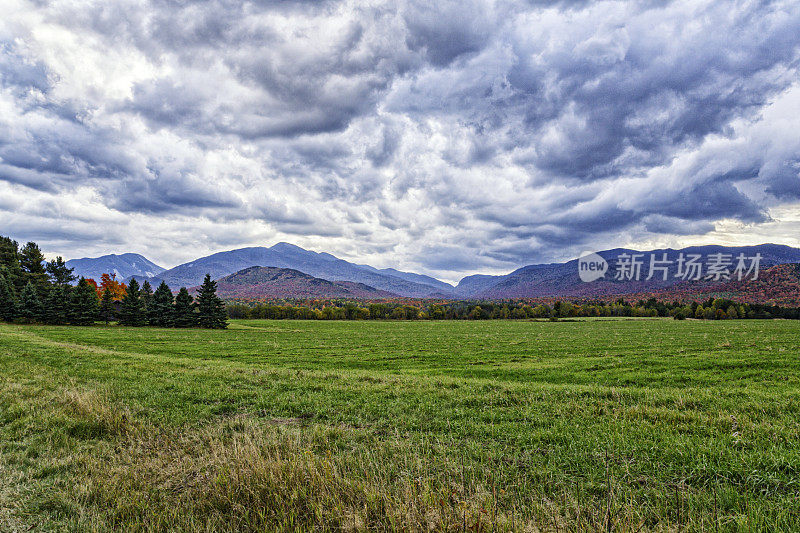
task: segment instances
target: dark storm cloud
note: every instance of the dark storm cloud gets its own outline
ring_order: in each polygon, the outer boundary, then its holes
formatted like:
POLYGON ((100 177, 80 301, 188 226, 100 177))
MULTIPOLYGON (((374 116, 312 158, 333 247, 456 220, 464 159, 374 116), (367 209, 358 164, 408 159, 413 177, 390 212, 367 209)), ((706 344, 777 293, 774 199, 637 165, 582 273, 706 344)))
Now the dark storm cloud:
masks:
MULTIPOLYGON (((282 235, 358 239, 365 249, 378 249, 393 241, 399 258, 436 272, 517 265, 605 239, 705 234, 724 218, 757 225, 770 220, 769 208, 800 201, 800 144, 796 139, 800 38, 800 4, 793 2, 510 0, 346 2, 209 0, 124 2, 24 4, 0 22, 0 186, 56 198, 84 186, 87 195, 112 211, 169 225, 175 216, 192 217, 200 225, 263 223, 282 235), (33 10, 52 31, 41 31, 33 10)), ((217 242, 232 243, 220 226, 217 242)), ((230 235, 252 238, 239 226, 230 235)))
POLYGON ((175 176, 164 176, 155 172, 151 177, 143 179, 128 179, 124 180, 110 192, 115 199, 112 205, 116 209, 127 212, 161 213, 178 212, 199 208, 226 208, 234 210, 243 206, 237 198, 221 188, 209 187, 195 176, 182 173, 175 176))
POLYGON ((755 222, 764 221, 766 217, 762 209, 739 191, 730 183, 712 183, 696 189, 678 194, 671 203, 659 209, 653 209, 656 213, 688 220, 698 219, 735 217, 747 222, 755 222))
POLYGON ((51 85, 46 67, 42 62, 30 60, 14 52, 14 44, 0 40, 0 86, 15 89, 19 91, 25 91, 29 89, 35 89, 39 91, 46 92, 51 85))
POLYGON ((646 231, 658 234, 687 235, 708 233, 714 229, 713 224, 705 221, 699 221, 695 222, 675 217, 667 217, 659 215, 651 215, 646 217, 644 226, 646 231))
POLYGON ((465 54, 476 53, 483 49, 492 35, 495 23, 493 19, 495 15, 482 2, 444 0, 434 3, 416 0, 409 3, 404 14, 404 19, 408 32, 406 42, 411 50, 422 52, 429 63, 436 67, 443 67, 465 54))
POLYGON ((779 162, 778 168, 772 169, 764 169, 763 174, 768 180, 769 184, 765 191, 781 199, 792 200, 800 199, 800 157, 790 159, 779 162))
MULTIPOLYGON (((208 71, 208 78, 187 83, 178 71, 175 77, 140 82, 126 107, 163 126, 199 128, 207 133, 230 134, 246 139, 270 137, 290 137, 344 130, 354 118, 373 112, 379 98, 395 77, 423 61, 405 47, 389 41, 394 8, 357 8, 345 10, 334 2, 308 9, 313 3, 301 3, 302 8, 288 9, 293 3, 266 3, 209 1, 198 4, 178 5, 165 2, 157 6, 149 23, 141 26, 126 24, 125 40, 163 62, 165 53, 175 57, 186 67, 208 71), (241 100, 219 99, 220 78, 239 83, 243 94, 241 100)), ((115 8, 106 9, 108 22, 99 26, 96 20, 85 22, 105 34, 109 29, 115 8)))
MULTIPOLYGON (((777 66, 793 65, 797 58, 800 13, 796 4, 781 12, 771 4, 751 4, 729 20, 719 20, 728 27, 694 32, 680 28, 692 24, 689 13, 675 13, 674 34, 651 33, 649 23, 658 23, 659 10, 637 14, 642 20, 626 28, 623 22, 596 27, 597 20, 569 20, 573 27, 544 29, 543 33, 553 32, 552 40, 566 40, 563 47, 554 46, 549 39, 513 42, 516 54, 505 75, 511 93, 495 106, 484 109, 479 104, 454 112, 485 112, 484 123, 490 123, 492 116, 510 106, 523 120, 518 145, 534 142, 533 162, 537 168, 567 178, 593 179, 627 172, 628 162, 621 168, 618 161, 626 150, 637 152, 633 164, 658 164, 672 155, 676 146, 697 141, 711 133, 721 132, 731 119, 752 114, 791 81, 769 71, 777 66), (567 36, 555 34, 562 28, 567 36)), ((437 113, 440 103, 432 97, 425 108, 413 95, 429 93, 424 80, 418 82, 407 98, 419 113, 437 113)), ((472 95, 462 90, 460 96, 471 104, 490 95, 487 85, 478 82, 472 95)), ((702 10, 699 15, 722 18, 729 10, 720 3, 702 10)), ((601 8, 592 8, 600 16, 601 8)))

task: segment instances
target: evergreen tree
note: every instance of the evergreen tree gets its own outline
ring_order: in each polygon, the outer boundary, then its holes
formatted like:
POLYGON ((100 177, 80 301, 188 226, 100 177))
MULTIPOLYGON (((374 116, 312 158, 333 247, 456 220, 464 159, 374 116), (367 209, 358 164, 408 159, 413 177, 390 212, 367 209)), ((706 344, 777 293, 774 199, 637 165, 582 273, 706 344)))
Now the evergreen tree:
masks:
POLYGON ((19 262, 23 273, 23 277, 26 283, 31 282, 37 287, 42 287, 46 285, 48 280, 44 264, 45 259, 37 244, 33 242, 29 242, 19 251, 19 262))
POLYGON ((135 278, 132 278, 128 287, 125 295, 122 300, 118 318, 121 325, 134 326, 142 326, 146 324, 146 317, 140 292, 140 288, 138 283, 135 278))
POLYGON ((5 267, 0 264, 0 320, 10 322, 17 318, 18 310, 18 306, 15 295, 13 285, 7 280, 5 267))
POLYGON ((174 326, 180 328, 195 327, 197 324, 197 315, 195 312, 195 305, 191 296, 185 287, 181 287, 178 294, 175 298, 174 315, 174 326))
POLYGON ((112 294, 108 287, 103 290, 103 291, 99 309, 100 319, 104 321, 107 325, 112 318, 114 310, 114 302, 112 294))
POLYGON ((145 324, 151 325, 150 321, 152 314, 152 310, 151 308, 153 296, 153 291, 151 286, 148 280, 145 280, 141 287, 140 296, 145 315, 145 324))
POLYGON ((59 325, 67 323, 71 313, 71 287, 67 286, 55 285, 49 287, 43 300, 41 316, 41 320, 48 324, 59 325))
POLYGON ((150 325, 161 327, 174 327, 174 299, 171 290, 163 280, 154 293, 148 318, 150 325))
POLYGON ((81 277, 72 295, 72 305, 71 322, 76 325, 92 325, 98 317, 98 301, 97 294, 94 288, 88 283, 84 277, 81 277))
POLYGON ((32 322, 40 321, 42 318, 42 306, 36 290, 32 283, 28 282, 21 294, 20 299, 19 317, 32 322))
POLYGON ((19 254, 18 243, 8 237, 0 236, 0 269, 2 269, 9 287, 15 295, 20 293, 24 287, 25 283, 19 261, 19 254))
POLYGON ((216 294, 216 282, 211 279, 209 274, 206 274, 202 285, 198 290, 198 322, 200 327, 212 329, 222 329, 227 328, 227 314, 223 302, 216 294))
POLYGON ((74 269, 67 267, 62 257, 59 255, 56 259, 52 260, 46 264, 45 269, 53 283, 60 285, 68 285, 77 278, 73 273, 74 269))
POLYGON ((19 264, 19 251, 17 242, 8 237, 0 236, 0 265, 4 265, 8 268, 13 263, 19 264))

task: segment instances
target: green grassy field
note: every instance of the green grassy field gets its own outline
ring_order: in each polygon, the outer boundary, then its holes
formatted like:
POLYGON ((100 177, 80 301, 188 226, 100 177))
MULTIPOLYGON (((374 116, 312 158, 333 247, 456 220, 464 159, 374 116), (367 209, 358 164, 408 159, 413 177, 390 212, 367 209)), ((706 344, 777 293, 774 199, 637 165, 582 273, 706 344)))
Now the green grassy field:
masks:
POLYGON ((0 531, 54 530, 231 531, 383 530, 662 531, 799 530, 800 519, 800 322, 783 321, 714 321, 625 320, 560 322, 381 322, 235 321, 227 331, 0 325, 0 531))

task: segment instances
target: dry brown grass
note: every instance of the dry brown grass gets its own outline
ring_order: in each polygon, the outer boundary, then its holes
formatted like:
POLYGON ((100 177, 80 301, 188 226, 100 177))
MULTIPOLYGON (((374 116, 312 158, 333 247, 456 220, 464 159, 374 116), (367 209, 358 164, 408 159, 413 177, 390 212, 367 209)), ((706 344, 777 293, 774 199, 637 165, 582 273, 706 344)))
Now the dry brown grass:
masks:
POLYGON ((379 530, 440 531, 538 530, 530 523, 518 522, 497 511, 491 488, 472 482, 459 482, 459 473, 453 468, 431 474, 411 447, 400 441, 385 442, 367 451, 363 448, 353 453, 330 449, 331 442, 350 440, 342 428, 276 426, 240 417, 226 423, 197 430, 171 433, 142 429, 128 436, 113 463, 97 461, 90 464, 92 481, 81 496, 93 511, 88 520, 96 529, 121 527, 138 531, 292 531, 296 530, 343 531, 379 530))

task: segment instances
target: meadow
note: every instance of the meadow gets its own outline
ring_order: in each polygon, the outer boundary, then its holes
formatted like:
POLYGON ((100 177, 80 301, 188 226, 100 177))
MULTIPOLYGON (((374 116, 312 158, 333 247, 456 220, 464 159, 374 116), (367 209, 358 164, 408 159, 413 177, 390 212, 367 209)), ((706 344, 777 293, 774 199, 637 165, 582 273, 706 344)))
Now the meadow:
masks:
POLYGON ((310 530, 581 531, 789 531, 800 529, 800 322, 783 320, 709 321, 656 319, 555 321, 232 321, 228 330, 174 330, 150 328, 0 325, 0 531, 306 531, 310 530))

